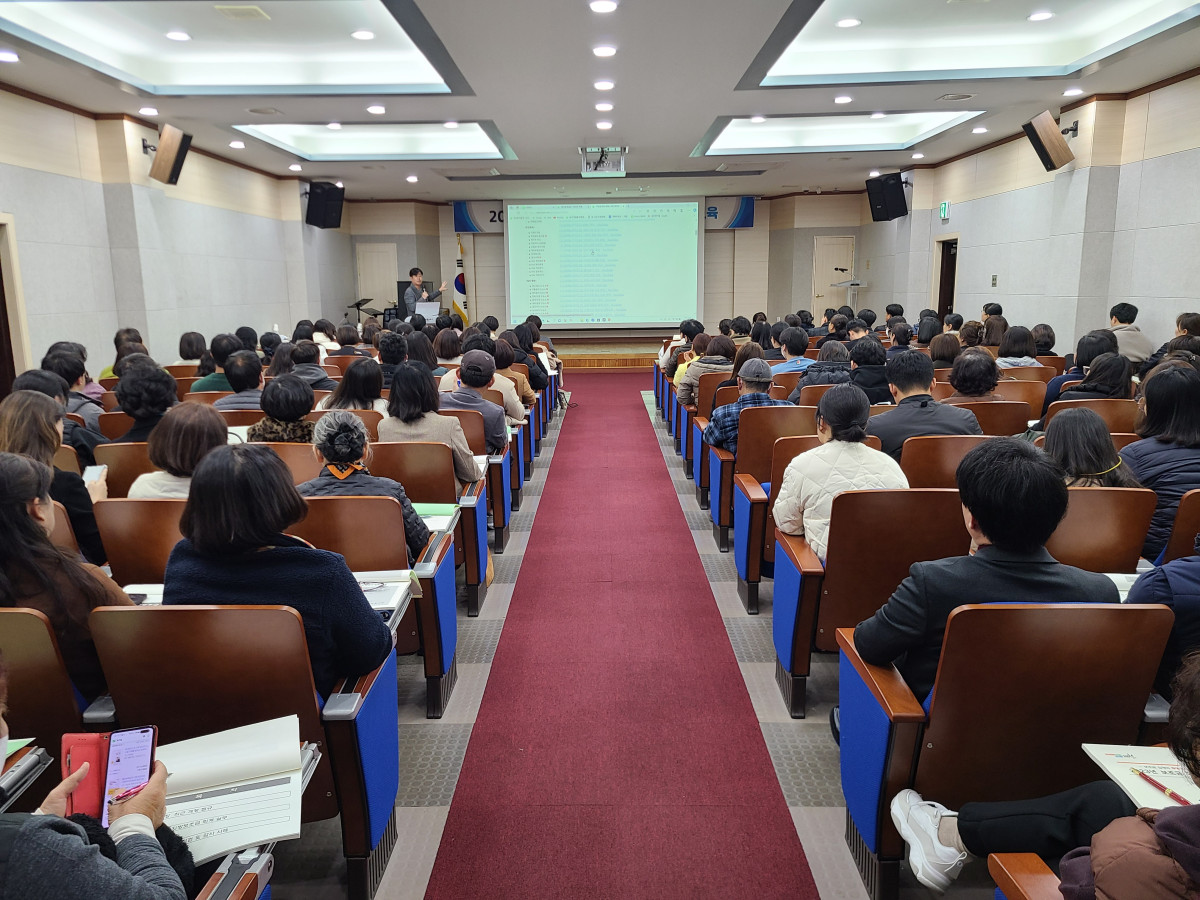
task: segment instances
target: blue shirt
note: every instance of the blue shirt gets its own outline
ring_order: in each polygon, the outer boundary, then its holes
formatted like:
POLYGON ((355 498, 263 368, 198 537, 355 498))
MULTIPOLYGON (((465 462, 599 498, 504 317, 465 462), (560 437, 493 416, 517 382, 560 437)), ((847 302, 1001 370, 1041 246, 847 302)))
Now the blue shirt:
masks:
POLYGON ((723 448, 736 455, 737 447, 739 418, 742 410, 753 407, 772 406, 792 406, 788 401, 772 399, 767 393, 755 392, 739 396, 735 402, 718 408, 714 411, 703 433, 703 440, 711 446, 723 448))
POLYGON ((783 373, 803 371, 815 362, 815 360, 801 356, 789 359, 782 363, 776 364, 771 366, 773 373, 783 373))

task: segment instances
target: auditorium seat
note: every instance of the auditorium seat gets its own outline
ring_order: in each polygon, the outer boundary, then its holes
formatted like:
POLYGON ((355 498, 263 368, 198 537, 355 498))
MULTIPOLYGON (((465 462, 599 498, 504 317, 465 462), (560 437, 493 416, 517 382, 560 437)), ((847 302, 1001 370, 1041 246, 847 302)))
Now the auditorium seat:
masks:
POLYGON ((474 456, 487 456, 487 467, 484 474, 487 484, 487 493, 490 501, 488 511, 492 517, 492 530, 496 553, 502 553, 507 540, 511 510, 510 479, 511 455, 507 447, 499 454, 491 454, 488 450, 482 413, 475 410, 451 410, 439 410, 439 415, 456 417, 467 437, 467 442, 474 456))
POLYGON ((53 461, 54 468, 67 472, 71 472, 75 474, 82 474, 82 468, 79 462, 78 456, 75 450, 72 446, 62 443, 56 451, 53 461))
POLYGON ((332 395, 333 391, 329 390, 314 390, 314 411, 318 404, 324 399, 332 395))
POLYGON ((709 447, 710 484, 712 489, 710 514, 718 547, 721 552, 729 552, 729 529, 734 526, 733 511, 734 477, 745 473, 764 486, 771 476, 772 458, 775 440, 781 437, 816 434, 816 410, 814 406, 779 406, 751 407, 740 411, 736 457, 725 448, 709 447))
POLYGON ((696 481, 694 468, 697 463, 696 450, 700 442, 698 435, 704 429, 697 430, 694 426, 694 420, 698 417, 707 420, 711 417, 715 393, 719 384, 728 377, 723 373, 712 372, 701 375, 696 390, 696 404, 692 407, 683 407, 681 419, 681 448, 687 476, 696 481))
POLYGON ((957 488, 956 470, 963 457, 976 446, 986 440, 989 436, 961 435, 933 435, 908 437, 902 445, 900 464, 911 488, 957 488))
POLYGON ((291 471, 294 484, 298 485, 316 478, 320 475, 323 466, 315 455, 311 444, 303 443, 289 443, 263 442, 263 445, 269 447, 281 458, 291 471))
POLYGON ((224 420, 227 427, 246 427, 254 425, 263 419, 265 414, 260 410, 217 410, 224 420))
POLYGON ((69 516, 64 506, 59 501, 53 501, 55 513, 54 527, 50 535, 51 542, 56 546, 66 551, 76 558, 80 558, 81 552, 69 516))
POLYGON ((1002 375, 1006 378, 1012 378, 1018 380, 1025 380, 1040 381, 1045 384, 1054 378, 1058 374, 1055 369, 1047 366, 1025 366, 1021 367, 1013 367, 1002 369, 1002 375))
POLYGON ((887 812, 891 800, 901 789, 912 788, 925 798, 958 810, 965 802, 1033 799, 1098 779, 1099 772, 1080 746, 1084 742, 1131 744, 1137 740, 1145 706, 1174 617, 1169 608, 1159 605, 1013 603, 960 607, 950 614, 928 713, 893 666, 872 666, 857 654, 851 627, 838 630, 841 782, 847 805, 846 838, 865 884, 874 886, 875 898, 896 898, 904 845, 887 812))
POLYGON ((1024 433, 1028 429, 1032 414, 1032 409, 1028 403, 1007 401, 981 401, 955 404, 960 408, 969 410, 975 414, 984 435, 995 436, 1010 436, 1024 433))
POLYGON ((1097 413, 1104 421, 1111 433, 1129 433, 1134 431, 1139 406, 1135 400, 1111 399, 1089 399, 1087 400, 1060 400, 1050 404, 1045 417, 1045 425, 1049 424, 1057 413, 1065 409, 1087 408, 1097 413))
POLYGON ((325 358, 323 365, 327 371, 331 368, 337 369, 339 374, 344 374, 345 370, 354 362, 365 357, 357 355, 340 355, 336 356, 330 355, 325 358))
POLYGON ((1142 440, 1141 436, 1135 433, 1116 433, 1110 432, 1110 437, 1113 441, 1115 448, 1118 452, 1128 445, 1140 440, 1142 440))
POLYGON ((1018 380, 1014 381, 1002 380, 997 383, 994 393, 1005 401, 1023 402, 1028 404, 1031 410, 1040 410, 1045 400, 1047 382, 1034 379, 1032 380, 1018 380))
POLYGON ((116 376, 109 376, 96 379, 105 391, 113 390, 119 380, 116 376))
POLYGON ((1171 534, 1162 558, 1164 564, 1173 560, 1196 554, 1195 544, 1197 536, 1200 532, 1200 489, 1186 492, 1181 499, 1178 506, 1171 534))
POLYGON ((1042 365, 1053 369, 1056 377, 1065 373, 1065 358, 1061 356, 1051 355, 1040 355, 1035 358, 1042 365))
POLYGON ((1062 900, 1059 879, 1044 860, 1035 853, 1005 853, 988 855, 988 871, 997 885, 996 900, 1062 900))
POLYGON ((328 376, 340 380, 343 372, 342 368, 334 363, 327 360, 321 364, 321 368, 325 371, 328 376))
MULTIPOLYGON (((799 371, 792 371, 780 373, 773 371, 772 380, 772 384, 788 391, 785 395, 784 400, 793 391, 803 376, 803 372, 799 371)), ((815 405, 815 403, 810 403, 802 401, 799 405, 815 405)))
POLYGON ((108 412, 116 410, 119 406, 115 390, 106 390, 102 395, 100 400, 103 411, 108 412))
MULTIPOLYGON (((710 494, 709 447, 703 440, 703 432, 711 416, 711 411, 708 417, 701 417, 698 411, 692 425, 692 438, 694 442, 694 480, 697 486, 697 499, 702 510, 710 509, 710 494)), ((711 410, 735 402, 738 395, 737 386, 726 386, 715 390, 711 410)), ((724 375, 726 373, 708 373, 724 375)))
POLYGON ((97 464, 109 466, 106 478, 109 498, 125 498, 136 477, 157 470, 148 455, 148 444, 135 442, 99 444, 94 449, 97 464))
MULTIPOLYGON (((955 392, 955 388, 947 381, 935 381, 930 395, 935 401, 943 402, 949 399, 955 392)), ((940 370, 948 374, 949 370, 940 370)), ((939 370, 934 370, 936 375, 939 370)))
POLYGON ((1095 572, 1135 572, 1148 529, 1156 507, 1156 495, 1152 490, 1140 488, 1090 487, 1070 487, 1067 514, 1045 545, 1047 550, 1058 562, 1095 572))
POLYGON ((368 900, 374 892, 396 838, 394 805, 399 783, 398 702, 396 656, 392 652, 374 672, 340 682, 321 708, 314 685, 303 624, 298 612, 285 606, 171 606, 98 609, 91 614, 90 625, 120 721, 156 724, 160 743, 171 743, 288 715, 299 717, 301 740, 318 744, 323 754, 302 797, 302 822, 309 823, 341 816, 342 852, 347 862, 347 896, 353 900, 368 900))
POLYGON ((135 424, 134 419, 122 411, 100 413, 98 419, 100 431, 102 435, 112 441, 127 433, 135 424))
POLYGON ((80 414, 67 412, 63 414, 66 421, 74 422, 81 427, 86 427, 86 423, 84 419, 80 414))
POLYGON ((163 369, 177 379, 195 377, 195 373, 198 367, 196 364, 174 364, 161 366, 163 369))
MULTIPOLYGON (((373 442, 378 441, 378 426, 384 416, 376 410, 368 410, 350 409, 343 411, 352 413, 362 419, 366 427, 369 440, 373 442)), ((315 410, 307 414, 303 418, 314 423, 331 410, 315 410)))
POLYGON ((186 501, 181 499, 105 499, 95 503, 93 507, 98 528, 107 553, 113 579, 120 584, 162 584, 169 555, 182 536, 179 530, 179 523, 186 501))
POLYGON ((833 501, 825 561, 818 559, 804 537, 787 535, 776 529, 775 574, 772 629, 777 659, 776 680, 792 718, 804 718, 806 679, 810 671, 810 651, 836 651, 836 629, 853 626, 873 615, 890 597, 914 563, 967 554, 971 539, 964 525, 958 491, 953 489, 855 490, 838 495, 833 501), (897 527, 897 522, 910 522, 914 527, 897 527))
POLYGON ((176 377, 176 391, 177 397, 180 402, 186 400, 192 385, 201 379, 199 377, 189 376, 183 377, 176 377))
POLYGON ((189 391, 184 398, 184 402, 196 402, 211 405, 223 397, 232 396, 233 391, 189 391))
POLYGON ((797 405, 802 406, 810 406, 815 407, 820 399, 833 385, 809 385, 802 388, 799 395, 797 405))
POLYGON ((782 385, 772 384, 769 388, 768 395, 771 399, 780 400, 788 400, 792 389, 782 385))
POLYGON ((341 554, 352 571, 400 570, 409 568, 403 513, 398 501, 391 497, 375 496, 326 496, 306 498, 309 512, 306 517, 289 528, 289 533, 306 541, 315 547, 341 554))

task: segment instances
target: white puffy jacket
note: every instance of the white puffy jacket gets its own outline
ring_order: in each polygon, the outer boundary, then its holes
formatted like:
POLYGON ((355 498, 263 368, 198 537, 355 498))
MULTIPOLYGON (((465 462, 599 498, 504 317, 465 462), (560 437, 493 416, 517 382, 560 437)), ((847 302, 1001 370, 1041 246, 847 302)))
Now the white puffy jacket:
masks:
POLYGON ((818 557, 825 560, 832 504, 837 495, 848 490, 887 489, 903 489, 908 487, 908 482, 898 463, 885 453, 858 442, 830 441, 794 458, 785 470, 773 513, 776 525, 785 533, 803 535, 818 557))

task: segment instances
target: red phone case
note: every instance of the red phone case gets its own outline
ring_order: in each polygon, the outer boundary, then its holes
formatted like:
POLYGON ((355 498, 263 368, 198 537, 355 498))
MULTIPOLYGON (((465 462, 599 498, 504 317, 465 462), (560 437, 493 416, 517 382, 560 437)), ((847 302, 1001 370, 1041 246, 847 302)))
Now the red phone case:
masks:
POLYGON ((84 762, 91 764, 88 775, 67 799, 67 815, 80 813, 100 819, 102 810, 103 791, 106 780, 110 733, 69 733, 62 736, 62 774, 64 779, 81 767, 84 762))

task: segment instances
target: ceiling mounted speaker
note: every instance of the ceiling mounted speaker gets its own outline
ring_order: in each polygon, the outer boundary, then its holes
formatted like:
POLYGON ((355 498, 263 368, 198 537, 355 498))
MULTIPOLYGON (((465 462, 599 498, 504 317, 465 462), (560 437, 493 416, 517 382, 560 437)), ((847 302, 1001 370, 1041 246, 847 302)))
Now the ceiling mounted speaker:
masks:
POLYGON ((1057 123, 1048 109, 1023 125, 1023 129, 1044 167, 1048 171, 1055 171, 1075 159, 1057 123))
POLYGON ((902 177, 898 172, 879 177, 867 179, 866 186, 873 221, 889 221, 907 215, 908 210, 902 177))
POLYGON ((192 140, 192 136, 169 124, 164 124, 160 132, 153 161, 149 173, 150 178, 164 183, 173 185, 178 183, 182 167, 192 140))
POLYGON ((310 184, 305 220, 307 224, 322 228, 340 228, 345 191, 334 183, 317 181, 310 184))

